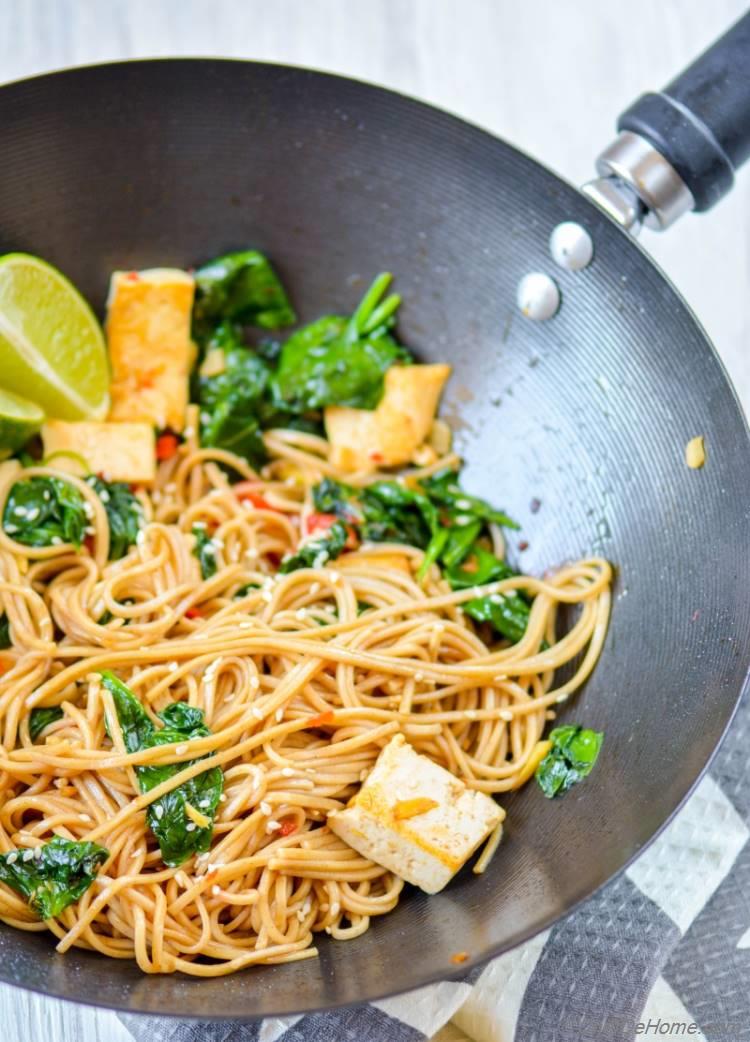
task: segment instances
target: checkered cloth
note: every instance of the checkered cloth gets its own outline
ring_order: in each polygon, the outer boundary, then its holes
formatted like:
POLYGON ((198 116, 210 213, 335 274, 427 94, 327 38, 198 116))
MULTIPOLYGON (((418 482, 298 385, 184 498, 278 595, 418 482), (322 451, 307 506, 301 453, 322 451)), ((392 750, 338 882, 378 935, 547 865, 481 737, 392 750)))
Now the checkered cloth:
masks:
POLYGON ((746 698, 711 770, 670 826, 625 873, 559 925, 468 976, 463 982, 444 982, 406 995, 352 1009, 243 1024, 221 1022, 209 1025, 127 1016, 121 1018, 137 1042, 422 1042, 451 1019, 477 1042, 634 1042, 685 1037, 698 1042, 750 1042, 750 741, 750 699, 746 698))

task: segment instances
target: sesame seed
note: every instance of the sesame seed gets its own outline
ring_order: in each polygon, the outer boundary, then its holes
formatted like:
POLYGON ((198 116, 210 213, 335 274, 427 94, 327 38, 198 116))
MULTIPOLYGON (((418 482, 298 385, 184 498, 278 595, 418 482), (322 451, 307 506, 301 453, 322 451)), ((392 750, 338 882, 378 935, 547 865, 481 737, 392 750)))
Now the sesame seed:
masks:
POLYGON ((192 525, 193 528, 197 528, 202 530, 206 528, 206 522, 201 520, 197 521, 194 521, 192 525))
POLYGON ((103 489, 99 494, 101 501, 105 504, 110 501, 110 494, 107 489, 103 489))
POLYGON ((41 859, 43 854, 43 848, 40 844, 40 846, 34 848, 34 857, 37 861, 41 859))
POLYGON ((211 892, 214 896, 218 896, 221 892, 221 888, 218 884, 214 884, 211 888, 211 892))
POLYGON ((275 713, 275 718, 278 723, 283 719, 284 715, 284 707, 279 707, 275 713))
POLYGON ((262 813, 267 816, 271 814, 272 812, 271 806, 265 801, 261 801, 259 806, 262 813))
POLYGON ((266 831, 270 833, 277 831, 281 829, 281 823, 274 821, 269 821, 266 826, 266 831))
POLYGON ((23 851, 21 856, 23 861, 27 862, 34 858, 34 853, 33 849, 27 849, 23 851))
POLYGON ((245 630, 250 629, 254 626, 252 622, 243 622, 241 623, 240 623, 238 628, 241 629, 245 630))
POLYGON ((290 777, 294 776, 295 772, 292 768, 288 767, 283 767, 281 773, 284 777, 290 777))
POLYGON ((145 535, 145 531, 142 529, 140 529, 136 537, 136 545, 141 546, 145 543, 146 536, 145 535))
POLYGON ((18 851, 12 851, 7 855, 6 862, 9 866, 10 865, 14 864, 18 857, 18 851))
POLYGON ((192 438, 195 433, 195 429, 191 426, 186 426, 183 431, 183 436, 186 438, 192 438))
POLYGON ((215 548, 219 549, 223 549, 225 545, 224 540, 217 536, 212 539, 212 543, 215 548))
POLYGON ((39 508, 32 507, 28 509, 26 515, 28 520, 34 520, 38 517, 40 512, 39 508))
POLYGON ((210 799, 206 798, 198 802, 199 808, 204 809, 209 808, 211 803, 210 799))
POLYGON ((59 536, 53 536, 50 541, 51 545, 55 545, 55 546, 63 544, 63 539, 59 536))
POLYGON ((176 746, 175 751, 176 754, 181 755, 186 752, 188 748, 188 744, 181 744, 176 746))
POLYGON ((192 832, 196 830, 196 824, 193 822, 189 822, 186 826, 186 831, 188 832, 192 832))
POLYGON ((245 550, 245 557, 251 560, 257 559, 258 555, 258 551, 256 547, 251 547, 245 550))
POLYGON ((258 676, 252 676, 249 681, 249 685, 251 689, 256 690, 258 689, 260 684, 258 676))
POLYGON ((222 793, 219 798, 219 802, 223 803, 226 802, 227 798, 226 794, 222 793))
POLYGON ((163 816, 164 812, 164 807, 160 804, 156 804, 153 809, 154 809, 154 813, 157 820, 161 820, 163 816))
POLYGON ((302 620, 306 618, 307 614, 307 610, 304 607, 297 610, 295 614, 298 620, 302 620))
POLYGON ((507 721, 511 721, 513 718, 513 713, 509 710, 503 709, 499 711, 499 716, 501 720, 507 721))
POLYGON ((179 667, 177 662, 173 661, 168 664, 168 668, 169 672, 173 672, 172 673, 177 671, 179 667))
POLYGON ((331 582, 335 584, 340 581, 341 575, 336 571, 331 569, 328 573, 331 582))
POLYGON ((263 712, 257 706, 253 706, 251 710, 252 715, 258 720, 262 720, 264 716, 263 712))
POLYGON ((18 526, 11 524, 6 524, 5 527, 5 532, 8 534, 13 534, 18 532, 18 526))
POLYGON ((90 519, 94 516, 94 510, 89 502, 84 502, 83 509, 86 517, 90 519))
POLYGON ((419 671, 415 673, 414 679, 416 682, 420 682, 424 680, 424 674, 420 671, 419 671))
POLYGON ((264 590, 261 595, 262 600, 267 603, 271 603, 273 599, 273 594, 268 590, 264 590))
POLYGON ((84 533, 88 535, 95 535, 96 531, 95 527, 91 525, 89 525, 84 528, 84 533))
POLYGON ((79 815, 79 820, 83 822, 90 822, 92 821, 92 817, 88 814, 87 813, 83 813, 79 815))
POLYGON ((464 511, 471 510, 472 506, 471 502, 465 499, 458 499, 455 504, 458 509, 464 511))
POLYGON ((337 916, 340 912, 340 902, 332 902, 330 909, 330 914, 333 916, 337 916))

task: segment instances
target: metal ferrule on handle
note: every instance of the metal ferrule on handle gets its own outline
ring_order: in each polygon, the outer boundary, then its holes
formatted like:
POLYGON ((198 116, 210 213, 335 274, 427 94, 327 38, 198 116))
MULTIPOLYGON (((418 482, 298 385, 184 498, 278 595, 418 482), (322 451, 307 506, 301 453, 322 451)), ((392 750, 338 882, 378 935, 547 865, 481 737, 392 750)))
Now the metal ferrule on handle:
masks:
POLYGON ((597 158, 598 178, 584 186, 583 190, 627 230, 636 233, 642 224, 660 231, 667 228, 688 210, 705 211, 715 205, 732 186, 736 169, 750 157, 750 11, 660 93, 645 93, 618 118, 619 137, 597 158))

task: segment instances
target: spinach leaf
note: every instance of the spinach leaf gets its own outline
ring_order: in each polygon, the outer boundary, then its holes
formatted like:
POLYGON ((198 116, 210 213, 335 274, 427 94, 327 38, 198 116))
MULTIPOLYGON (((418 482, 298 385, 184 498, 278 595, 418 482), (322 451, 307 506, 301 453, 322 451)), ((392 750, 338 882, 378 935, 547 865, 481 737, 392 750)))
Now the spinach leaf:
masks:
POLYGON ((10 623, 7 616, 4 612, 0 617, 0 650, 4 650, 12 647, 12 641, 10 633, 10 623))
POLYGON ((195 538, 195 545, 192 551, 193 555, 199 560, 203 580, 213 577, 217 570, 216 547, 204 528, 194 524, 192 532, 195 538))
POLYGON ((336 559, 344 549, 349 534, 345 525, 340 521, 336 521, 323 534, 309 540, 299 547, 296 553, 282 560, 280 567, 280 573, 285 574, 301 568, 320 568, 330 561, 336 559))
POLYGON ((71 542, 76 548, 80 548, 87 523, 83 499, 75 487, 61 478, 35 476, 18 482, 13 485, 5 505, 3 517, 3 525, 5 532, 18 542, 28 546, 41 547, 71 542))
POLYGON ((326 478, 313 489, 313 499, 316 510, 323 513, 334 514, 342 520, 355 525, 362 539, 378 542, 387 541, 399 541, 422 548, 426 547, 439 524, 437 514, 427 498, 420 493, 409 489, 397 482, 376 482, 362 489, 356 489, 343 483, 326 478))
POLYGON ((411 362, 411 355, 387 332, 394 323, 400 298, 394 294, 381 301, 391 277, 385 272, 375 280, 351 318, 334 315, 324 316, 294 333, 283 345, 277 370, 273 379, 274 397, 292 411, 304 413, 331 405, 340 405, 373 410, 382 398, 384 373, 396 362, 411 362))
POLYGON ((603 732, 598 732, 575 725, 562 725, 548 734, 553 746, 536 769, 535 776, 544 794, 549 798, 561 795, 589 774, 596 762, 604 737, 603 732))
POLYGON ((29 733, 33 743, 47 727, 64 716, 64 712, 61 706, 55 706, 53 707, 37 707, 32 709, 29 718, 29 733))
POLYGON ((528 622, 530 610, 528 604, 514 591, 506 594, 494 594, 470 600, 462 605, 463 611, 477 622, 490 622, 496 631, 513 643, 517 643, 524 635, 528 622))
POLYGON ((93 842, 71 841, 56 835, 51 841, 35 849, 29 848, 0 855, 0 880, 27 899, 32 910, 43 920, 59 916, 65 908, 79 899, 92 883, 100 866, 108 859, 109 851, 93 842))
POLYGON ((507 528, 517 530, 520 526, 504 512, 496 509, 482 499, 465 493, 458 483, 457 471, 447 468, 421 481, 425 493, 434 504, 448 507, 453 516, 469 516, 474 519, 494 522, 507 528))
MULTIPOLYGON (((147 810, 148 824, 158 841, 164 862, 171 867, 181 864, 191 856, 209 850, 213 831, 213 823, 223 787, 223 772, 215 766, 190 779, 153 802, 147 810), (197 824, 188 812, 188 807, 208 821, 206 825, 197 824)), ((183 703, 173 703, 157 714, 163 725, 158 731, 131 690, 110 672, 104 672, 101 680, 112 694, 126 747, 129 752, 206 736, 211 733, 205 725, 203 710, 183 703)), ((178 764, 140 766, 135 769, 141 791, 146 793, 196 761, 192 760, 178 764)))
POLYGON ((255 249, 228 253, 205 264, 195 272, 196 296, 194 311, 194 332, 200 342, 204 341, 207 333, 220 320, 227 320, 268 329, 274 329, 293 324, 296 317, 282 284, 267 258, 255 249))
POLYGON ((109 483, 96 476, 92 475, 85 479, 102 501, 107 515, 110 535, 109 560, 116 560, 122 558, 136 541, 140 529, 143 523, 143 511, 140 503, 127 484, 120 482, 109 483))

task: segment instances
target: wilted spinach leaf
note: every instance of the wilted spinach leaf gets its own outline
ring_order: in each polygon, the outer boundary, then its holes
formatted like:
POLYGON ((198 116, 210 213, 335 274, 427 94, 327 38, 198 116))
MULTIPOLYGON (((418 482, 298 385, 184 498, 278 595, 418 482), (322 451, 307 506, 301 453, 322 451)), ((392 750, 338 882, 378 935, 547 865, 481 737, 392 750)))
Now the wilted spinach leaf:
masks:
POLYGON ((28 546, 41 547, 71 542, 77 549, 81 546, 87 522, 83 498, 71 483, 57 477, 35 476, 15 482, 6 501, 3 517, 3 527, 6 533, 18 542, 28 546))
POLYGON ((373 410, 382 398, 384 373, 396 362, 411 362, 411 356, 388 332, 394 323, 400 299, 395 293, 381 300, 391 279, 390 274, 384 273, 377 277, 351 318, 334 315, 325 316, 297 331, 283 344, 277 370, 273 379, 274 397, 292 411, 304 413, 331 405, 340 405, 373 410))
POLYGON ((195 545, 192 552, 197 558, 200 564, 202 578, 205 580, 213 576, 217 570, 216 547, 204 528, 195 524, 192 530, 195 540, 195 545))
MULTIPOLYGON (((220 768, 214 767, 188 780, 151 803, 146 814, 149 826, 158 840, 164 862, 173 868, 193 855, 209 849, 213 830, 213 822, 223 788, 223 774, 220 768), (187 805, 209 822, 205 826, 196 823, 186 810, 187 805)), ((102 683, 112 694, 126 748, 130 752, 162 745, 182 742, 211 734, 205 725, 203 710, 183 703, 174 703, 157 714, 164 726, 157 730, 132 691, 112 673, 105 671, 102 675, 102 683)), ((146 793, 196 761, 192 760, 178 764, 139 766, 135 769, 141 791, 146 793)))
POLYGON ((64 714, 62 707, 58 706, 52 707, 37 707, 32 709, 29 718, 29 733, 33 743, 36 740, 46 727, 62 718, 64 714))
POLYGON ((27 899, 32 910, 43 920, 59 916, 65 908, 80 898, 92 883, 100 866, 108 859, 109 851, 93 842, 71 841, 55 835, 52 840, 37 849, 30 848, 14 851, 0 855, 0 880, 27 899))
POLYGON ((214 325, 223 320, 270 329, 276 329, 296 322, 296 316, 278 276, 265 256, 255 249, 228 253, 205 264, 195 272, 196 294, 194 309, 194 333, 201 342, 205 341, 214 325))
POLYGON ((537 768, 535 774, 537 781, 545 795, 549 798, 561 795, 589 774, 596 762, 604 737, 603 733, 584 728, 579 725, 565 725, 554 729, 549 735, 552 747, 537 768))
POLYGON ((322 534, 307 541, 299 547, 296 553, 282 560, 280 567, 280 573, 285 574, 300 568, 319 568, 338 557, 345 547, 349 534, 345 525, 341 521, 336 521, 322 534))
POLYGON ((110 535, 109 560, 117 560, 124 556, 135 542, 143 521, 143 512, 140 503, 127 484, 120 482, 109 483, 96 476, 92 475, 85 479, 100 498, 107 514, 110 535))

